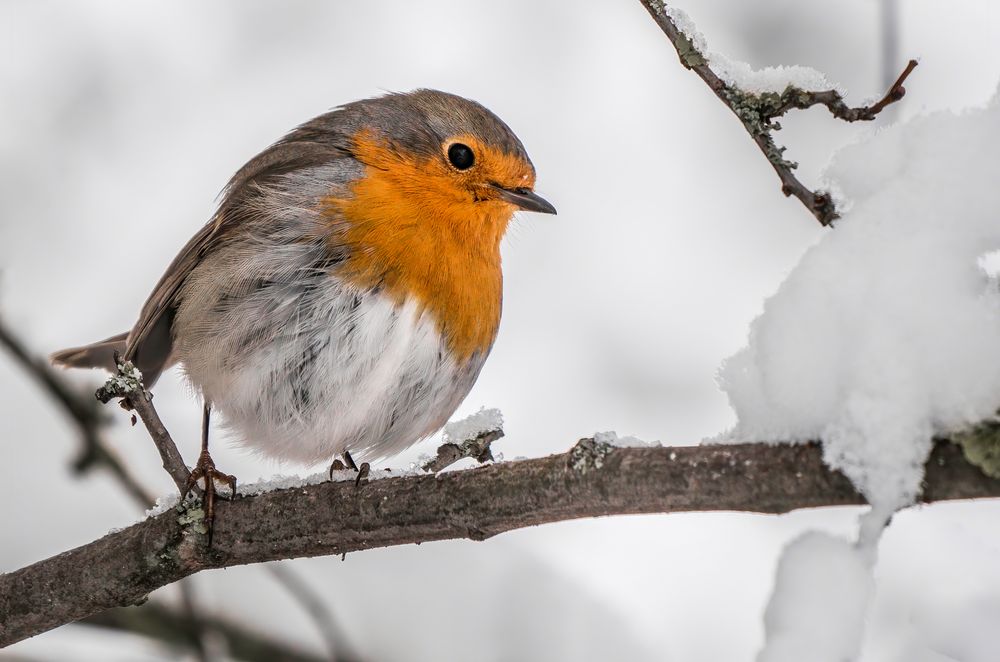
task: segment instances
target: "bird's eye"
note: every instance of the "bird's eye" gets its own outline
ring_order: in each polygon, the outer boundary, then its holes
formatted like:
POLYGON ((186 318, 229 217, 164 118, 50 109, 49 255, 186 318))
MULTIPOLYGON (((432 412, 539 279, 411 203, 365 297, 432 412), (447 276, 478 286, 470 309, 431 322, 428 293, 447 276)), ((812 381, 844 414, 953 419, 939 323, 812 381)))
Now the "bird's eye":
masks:
POLYGON ((466 170, 472 167, 474 163, 474 155, 472 149, 467 145, 460 143, 453 143, 448 150, 448 159, 452 166, 459 170, 466 170))

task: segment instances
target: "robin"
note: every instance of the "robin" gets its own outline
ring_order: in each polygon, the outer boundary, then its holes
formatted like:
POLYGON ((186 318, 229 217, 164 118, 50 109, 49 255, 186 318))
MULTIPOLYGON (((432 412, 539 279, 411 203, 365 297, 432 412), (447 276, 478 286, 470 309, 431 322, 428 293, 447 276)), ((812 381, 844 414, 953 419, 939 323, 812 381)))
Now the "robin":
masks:
POLYGON ((496 338, 501 315, 502 285, 500 242, 515 210, 556 214, 555 207, 534 192, 535 170, 521 142, 505 123, 477 102, 439 91, 419 90, 349 103, 301 125, 248 162, 232 178, 212 219, 183 247, 149 296, 133 329, 105 340, 52 355, 57 366, 114 368, 116 354, 134 363, 151 387, 164 370, 177 363, 203 399, 202 451, 187 489, 203 477, 209 526, 217 479, 235 489, 235 478, 217 470, 207 449, 210 413, 217 410, 237 440, 267 456, 311 464, 341 456, 354 469, 356 458, 368 460, 390 456, 440 429, 470 391, 496 338))

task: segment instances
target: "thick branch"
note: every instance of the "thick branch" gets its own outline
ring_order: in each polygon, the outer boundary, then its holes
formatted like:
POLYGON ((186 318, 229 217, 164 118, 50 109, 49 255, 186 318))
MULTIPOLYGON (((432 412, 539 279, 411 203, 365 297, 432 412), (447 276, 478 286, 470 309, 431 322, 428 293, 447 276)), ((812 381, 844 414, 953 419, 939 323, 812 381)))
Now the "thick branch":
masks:
POLYGON ((796 197, 815 217, 822 225, 827 226, 839 217, 830 193, 809 190, 793 173, 797 165, 783 157, 784 148, 777 146, 771 133, 781 128, 774 120, 793 109, 805 109, 817 105, 824 105, 834 117, 849 122, 873 120, 887 106, 903 98, 905 94, 904 82, 918 63, 912 60, 881 100, 872 105, 852 108, 845 103, 840 93, 835 90, 812 92, 789 86, 782 94, 773 93, 755 94, 743 91, 727 84, 711 68, 705 55, 697 50, 690 38, 678 28, 662 0, 640 0, 647 11, 673 45, 683 65, 697 74, 740 120, 779 177, 784 195, 796 197))
MULTIPOLYGON (((865 502, 843 475, 825 468, 818 445, 742 445, 669 448, 616 448, 585 439, 568 453, 530 460, 495 464, 465 471, 379 479, 355 489, 353 481, 333 482, 274 491, 219 504, 212 548, 189 522, 198 518, 172 510, 78 548, 0 577, 0 645, 5 645, 106 609, 141 601, 150 591, 202 570, 288 558, 338 554, 380 547, 458 538, 482 540, 502 532, 550 522, 605 515, 723 510, 776 513, 811 507, 861 504, 865 502)), ((991 480, 964 459, 959 447, 939 443, 927 465, 923 501, 1000 497, 1000 481, 991 480)))

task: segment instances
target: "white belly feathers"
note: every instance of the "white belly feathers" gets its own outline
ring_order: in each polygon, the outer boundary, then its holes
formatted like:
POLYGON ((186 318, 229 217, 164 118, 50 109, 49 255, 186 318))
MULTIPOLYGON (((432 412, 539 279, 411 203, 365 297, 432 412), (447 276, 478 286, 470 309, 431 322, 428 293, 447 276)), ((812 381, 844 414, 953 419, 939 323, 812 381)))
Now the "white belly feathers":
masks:
POLYGON ((413 300, 398 304, 377 289, 363 291, 346 284, 330 273, 328 253, 317 242, 285 245, 277 262, 274 251, 260 251, 258 246, 242 244, 222 248, 207 256, 186 281, 174 323, 176 332, 175 357, 183 364, 187 377, 221 415, 238 442, 266 454, 308 463, 328 462, 348 449, 358 460, 390 456, 440 428, 468 393, 486 357, 477 355, 460 366, 448 355, 434 319, 413 300))

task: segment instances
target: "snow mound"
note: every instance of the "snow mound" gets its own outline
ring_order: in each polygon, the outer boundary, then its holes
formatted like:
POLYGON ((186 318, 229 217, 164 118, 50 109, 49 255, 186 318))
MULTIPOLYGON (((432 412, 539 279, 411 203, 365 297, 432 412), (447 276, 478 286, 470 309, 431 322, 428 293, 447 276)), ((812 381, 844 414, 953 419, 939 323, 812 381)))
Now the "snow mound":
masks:
POLYGON ((624 436, 619 436, 615 431, 609 431, 605 432, 598 432, 593 435, 595 442, 602 443, 615 447, 622 448, 644 448, 661 447, 660 441, 646 441, 630 435, 624 436))
POLYGON ((919 492, 923 466, 935 436, 993 416, 1000 402, 1000 290, 984 269, 984 257, 1000 248, 1000 212, 993 193, 1000 176, 1000 103, 996 97, 986 108, 962 113, 938 113, 881 132, 868 140, 840 151, 826 173, 838 195, 850 203, 849 212, 806 253, 752 325, 748 346, 724 363, 719 381, 739 419, 731 437, 748 440, 775 441, 821 439, 827 464, 843 471, 876 508, 885 513, 912 502, 919 492))
POLYGON ((868 602, 874 590, 869 557, 848 541, 823 533, 811 532, 803 535, 787 546, 779 563, 774 590, 764 617, 767 644, 757 657, 757 662, 842 662, 855 659, 859 652, 868 602))

